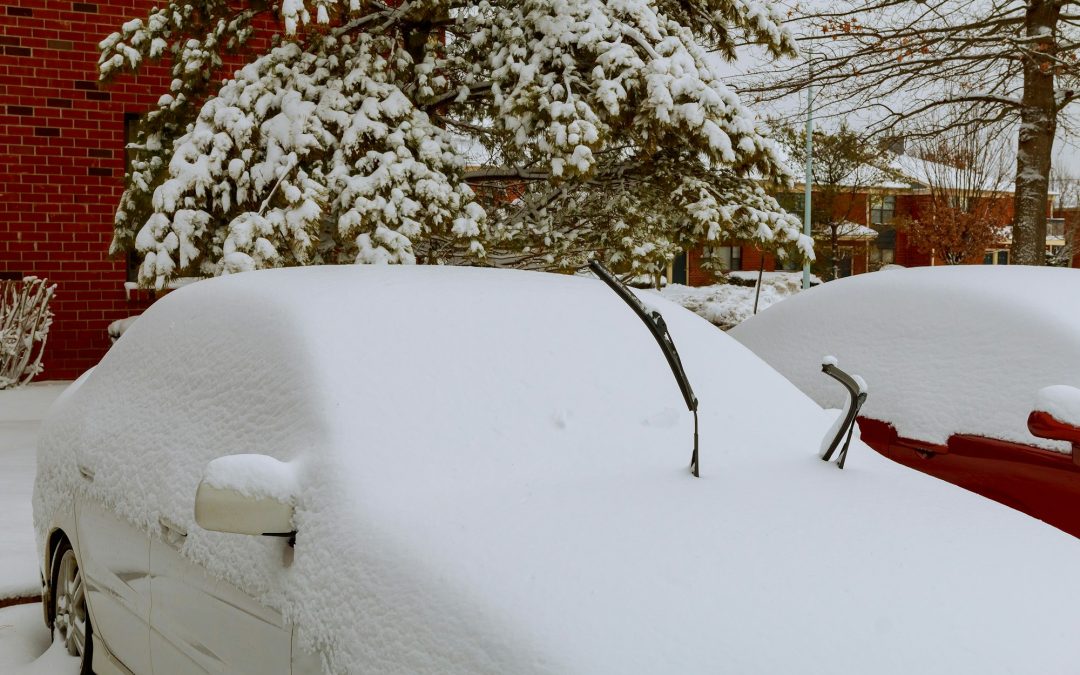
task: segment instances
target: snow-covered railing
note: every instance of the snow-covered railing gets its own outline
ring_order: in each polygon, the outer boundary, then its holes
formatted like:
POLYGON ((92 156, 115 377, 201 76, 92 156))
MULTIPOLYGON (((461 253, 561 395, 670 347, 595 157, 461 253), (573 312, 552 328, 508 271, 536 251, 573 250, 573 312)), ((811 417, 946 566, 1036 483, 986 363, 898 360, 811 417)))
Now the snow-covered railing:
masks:
POLYGON ((27 383, 44 369, 41 362, 49 328, 52 322, 53 315, 48 306, 55 289, 55 285, 47 285, 46 280, 33 277, 27 277, 21 280, 0 281, 0 390, 15 387, 27 383))

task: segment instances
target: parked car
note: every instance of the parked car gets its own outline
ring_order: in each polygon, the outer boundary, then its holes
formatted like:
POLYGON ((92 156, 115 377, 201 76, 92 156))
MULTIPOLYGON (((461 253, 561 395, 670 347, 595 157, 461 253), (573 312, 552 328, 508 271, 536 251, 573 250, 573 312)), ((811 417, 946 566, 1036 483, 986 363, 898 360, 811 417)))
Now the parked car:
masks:
POLYGON ((1080 415, 1067 413, 1068 401, 1080 397, 1080 271, 1056 268, 959 266, 893 270, 843 279, 809 290, 758 315, 729 332, 821 405, 838 406, 841 400, 821 377, 816 362, 826 353, 865 377, 872 392, 860 416, 862 440, 897 461, 1002 502, 1080 537, 1080 415))
POLYGON ((566 673, 852 673, 1063 672, 1074 667, 1080 542, 1025 515, 895 464, 855 441, 842 471, 817 456, 834 418, 743 347, 702 319, 650 293, 641 294, 671 332, 651 334, 621 298, 597 280, 517 271, 357 266, 251 272, 192 284, 161 299, 125 332, 98 366, 65 391, 42 426, 34 509, 42 556, 46 621, 96 673, 566 673), (696 426, 658 341, 673 341, 700 405, 696 426), (695 430, 700 441, 700 478, 688 471, 695 430))

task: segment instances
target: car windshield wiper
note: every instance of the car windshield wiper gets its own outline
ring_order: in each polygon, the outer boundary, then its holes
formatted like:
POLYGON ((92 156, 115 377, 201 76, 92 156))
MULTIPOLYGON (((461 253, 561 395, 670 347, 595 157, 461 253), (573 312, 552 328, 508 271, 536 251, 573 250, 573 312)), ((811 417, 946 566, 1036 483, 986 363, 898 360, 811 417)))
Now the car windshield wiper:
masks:
POLYGON ((659 312, 646 306, 632 291, 609 272, 600 262, 594 260, 589 263, 589 268, 627 303, 647 326, 663 352, 678 384, 688 410, 693 414, 694 422, 693 448, 690 466, 692 476, 699 477, 698 408, 698 401, 693 391, 665 321, 659 312))
POLYGON ((830 461, 843 439, 843 445, 839 452, 837 465, 840 469, 844 468, 849 447, 857 417, 868 395, 865 381, 857 375, 853 376, 840 369, 835 358, 828 356, 823 359, 822 372, 836 380, 846 389, 849 397, 843 409, 823 440, 820 457, 825 461, 830 461))

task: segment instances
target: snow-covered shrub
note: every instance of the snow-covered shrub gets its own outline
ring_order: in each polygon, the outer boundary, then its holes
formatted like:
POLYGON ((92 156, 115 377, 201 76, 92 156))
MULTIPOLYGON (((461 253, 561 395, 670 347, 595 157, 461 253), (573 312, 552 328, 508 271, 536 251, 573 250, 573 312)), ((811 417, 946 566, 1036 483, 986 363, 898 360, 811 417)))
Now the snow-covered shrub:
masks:
POLYGON ((133 315, 111 322, 107 328, 107 333, 111 343, 115 343, 123 334, 139 317, 139 315, 133 315))
POLYGON ((797 222, 757 185, 757 180, 789 181, 772 143, 710 62, 709 51, 733 60, 736 43, 761 43, 774 55, 794 53, 794 41, 769 6, 740 0, 655 1, 479 0, 451 4, 421 0, 394 5, 340 0, 269 2, 243 8, 215 0, 175 0, 127 23, 101 43, 100 71, 103 80, 169 58, 174 80, 139 126, 135 158, 116 217, 113 251, 138 251, 141 284, 161 287, 178 274, 214 275, 256 268, 324 263, 482 263, 570 269, 598 250, 609 262, 644 273, 661 269, 677 250, 695 242, 745 238, 777 253, 812 256, 812 242, 802 236, 797 222), (223 84, 218 73, 230 53, 250 60, 223 84), (256 25, 267 26, 268 48, 250 48, 256 25))
POLYGON ((48 285, 46 280, 33 277, 27 277, 20 281, 12 280, 0 281, 0 390, 26 384, 43 370, 42 357, 53 315, 48 306, 55 289, 55 285, 48 285))

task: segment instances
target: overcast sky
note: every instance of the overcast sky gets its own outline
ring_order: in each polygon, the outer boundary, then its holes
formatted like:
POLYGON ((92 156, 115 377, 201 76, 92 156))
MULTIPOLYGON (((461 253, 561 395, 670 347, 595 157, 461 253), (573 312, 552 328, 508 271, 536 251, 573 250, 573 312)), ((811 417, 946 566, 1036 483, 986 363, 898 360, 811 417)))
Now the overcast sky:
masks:
MULTIPOLYGON (((750 47, 739 50, 739 61, 731 64, 716 56, 714 64, 732 86, 737 88, 739 84, 745 83, 747 74, 774 68, 783 69, 797 64, 789 58, 774 63, 761 49, 750 47)), ((804 92, 775 103, 757 104, 744 96, 742 101, 760 117, 780 117, 803 124, 806 114, 806 96, 804 92)), ((1059 125, 1055 146, 1054 161, 1055 168, 1059 167, 1080 180, 1080 136, 1070 134, 1059 125)), ((856 128, 862 128, 875 120, 867 110, 849 110, 834 106, 827 109, 818 108, 815 112, 817 123, 827 128, 835 128, 841 119, 846 119, 849 125, 856 128)), ((781 12, 796 9, 792 0, 780 0, 772 3, 781 12)), ((1074 109, 1070 114, 1074 128, 1080 127, 1080 104, 1074 104, 1074 109)), ((831 0, 809 0, 810 3, 823 3, 827 7, 832 5, 831 0)))

